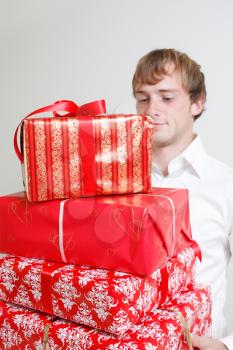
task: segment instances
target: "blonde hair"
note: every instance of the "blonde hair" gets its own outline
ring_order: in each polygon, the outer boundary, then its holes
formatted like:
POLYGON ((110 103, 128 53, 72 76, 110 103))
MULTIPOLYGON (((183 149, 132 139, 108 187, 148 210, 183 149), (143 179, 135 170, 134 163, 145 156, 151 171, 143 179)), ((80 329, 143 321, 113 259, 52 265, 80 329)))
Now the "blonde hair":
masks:
MULTIPOLYGON (((134 96, 137 89, 143 84, 155 84, 161 80, 164 75, 168 74, 168 65, 173 64, 175 70, 181 71, 181 75, 183 87, 188 93, 192 102, 197 102, 201 98, 206 99, 206 94, 205 79, 204 75, 201 71, 201 66, 194 61, 186 54, 178 51, 174 49, 158 49, 150 52, 141 58, 138 63, 134 74, 132 82, 133 92, 134 96)), ((194 117, 195 120, 200 117, 203 111, 194 117)))

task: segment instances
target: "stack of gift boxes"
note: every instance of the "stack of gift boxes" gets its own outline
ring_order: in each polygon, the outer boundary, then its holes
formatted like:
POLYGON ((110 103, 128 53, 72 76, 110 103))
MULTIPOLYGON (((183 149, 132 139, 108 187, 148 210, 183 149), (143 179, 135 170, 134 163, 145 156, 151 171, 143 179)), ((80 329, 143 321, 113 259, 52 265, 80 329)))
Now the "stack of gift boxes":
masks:
POLYGON ((26 119, 21 123, 21 150, 17 145, 17 134, 15 138, 16 152, 24 166, 25 192, 0 197, 0 252, 7 254, 0 259, 0 349, 73 349, 144 350, 165 349, 191 349, 189 331, 201 335, 210 335, 211 323, 211 305, 209 288, 195 284, 193 273, 196 259, 201 257, 199 247, 192 239, 189 218, 188 191, 183 189, 151 189, 151 152, 153 132, 153 121, 150 117, 139 115, 105 115, 103 100, 79 107, 71 101, 62 101, 34 112, 28 116, 42 112, 53 112, 53 117, 26 119), (60 111, 69 112, 64 116, 59 116, 60 111))

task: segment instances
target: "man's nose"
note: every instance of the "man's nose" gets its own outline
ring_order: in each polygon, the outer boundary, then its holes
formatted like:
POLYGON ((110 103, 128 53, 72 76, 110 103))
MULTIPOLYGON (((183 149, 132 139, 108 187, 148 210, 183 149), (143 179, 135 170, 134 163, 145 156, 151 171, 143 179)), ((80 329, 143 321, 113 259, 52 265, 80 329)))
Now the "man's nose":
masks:
POLYGON ((155 117, 160 115, 161 110, 159 104, 159 102, 154 100, 152 101, 150 101, 147 106, 146 111, 145 111, 147 115, 152 116, 150 117, 155 117))

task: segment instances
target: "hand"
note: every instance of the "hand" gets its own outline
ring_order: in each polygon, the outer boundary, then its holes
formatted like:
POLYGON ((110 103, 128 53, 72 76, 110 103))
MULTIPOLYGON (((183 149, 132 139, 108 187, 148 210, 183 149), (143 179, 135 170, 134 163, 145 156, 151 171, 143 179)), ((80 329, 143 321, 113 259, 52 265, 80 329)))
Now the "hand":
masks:
POLYGON ((193 347, 196 348, 200 350, 227 350, 228 348, 221 342, 219 340, 206 337, 202 336, 191 335, 192 343, 193 347))

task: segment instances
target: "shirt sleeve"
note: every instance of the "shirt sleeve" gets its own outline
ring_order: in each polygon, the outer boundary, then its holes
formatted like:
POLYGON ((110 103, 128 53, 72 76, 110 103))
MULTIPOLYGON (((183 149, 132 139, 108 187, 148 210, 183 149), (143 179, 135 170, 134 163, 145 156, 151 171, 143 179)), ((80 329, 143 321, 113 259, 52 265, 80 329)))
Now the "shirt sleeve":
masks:
MULTIPOLYGON (((233 192, 230 198, 230 214, 229 216, 230 220, 230 224, 229 241, 230 248, 231 254, 231 256, 233 256, 233 192)), ((226 346, 228 350, 233 350, 233 333, 232 333, 227 336, 220 339, 225 346, 226 346)))
MULTIPOLYGON (((230 231, 229 236, 229 241, 231 254, 233 257, 233 209, 232 210, 232 217, 231 217, 232 219, 230 231)), ((233 203, 232 202, 232 206, 233 208, 233 203)))
POLYGON ((228 234, 229 244, 232 258, 233 256, 233 175, 231 176, 231 180, 229 183, 227 187, 227 194, 228 212, 227 218, 228 234))
POLYGON ((229 206, 229 212, 228 216, 229 224, 229 242, 231 254, 232 258, 233 256, 233 180, 232 183, 229 193, 230 191, 229 206))
POLYGON ((231 334, 225 337, 220 339, 221 342, 226 346, 228 350, 233 350, 233 334, 231 334))

